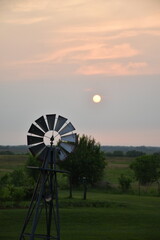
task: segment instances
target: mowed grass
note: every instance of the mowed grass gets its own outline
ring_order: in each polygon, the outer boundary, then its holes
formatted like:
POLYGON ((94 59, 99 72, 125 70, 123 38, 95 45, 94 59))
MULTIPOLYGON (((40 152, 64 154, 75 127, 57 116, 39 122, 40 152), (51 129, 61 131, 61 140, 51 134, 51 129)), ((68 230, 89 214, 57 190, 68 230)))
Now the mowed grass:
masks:
MULTIPOLYGON (((160 239, 160 199, 157 197, 142 197, 127 195, 116 195, 94 192, 96 193, 89 193, 88 203, 97 199, 104 201, 110 201, 120 203, 111 207, 98 208, 92 207, 84 207, 60 208, 61 236, 62 240, 109 240, 156 240, 160 239), (121 206, 122 202, 126 204, 121 206)), ((17 240, 21 230, 25 215, 26 215, 27 209, 5 209, 0 211, 0 239, 11 240, 17 240)), ((40 228, 44 226, 44 222, 42 222, 40 228)), ((78 191, 76 195, 78 198, 78 191)))

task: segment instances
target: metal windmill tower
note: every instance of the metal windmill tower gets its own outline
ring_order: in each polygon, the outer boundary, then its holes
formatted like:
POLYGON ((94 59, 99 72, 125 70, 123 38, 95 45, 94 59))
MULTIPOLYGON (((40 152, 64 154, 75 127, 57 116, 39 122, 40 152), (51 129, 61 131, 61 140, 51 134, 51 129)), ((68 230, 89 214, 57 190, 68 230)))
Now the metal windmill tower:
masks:
POLYGON ((31 201, 24 223, 20 236, 19 240, 35 240, 39 239, 48 240, 53 239, 60 240, 59 208, 58 201, 58 192, 57 177, 57 173, 62 173, 66 171, 57 170, 56 165, 58 160, 64 160, 67 156, 70 153, 74 150, 77 139, 76 133, 72 133, 75 129, 71 123, 67 123, 67 118, 60 116, 56 117, 56 114, 48 114, 37 119, 34 124, 32 124, 28 132, 27 139, 29 149, 33 156, 36 156, 38 160, 42 161, 42 167, 34 167, 35 171, 39 169, 40 173, 31 201))

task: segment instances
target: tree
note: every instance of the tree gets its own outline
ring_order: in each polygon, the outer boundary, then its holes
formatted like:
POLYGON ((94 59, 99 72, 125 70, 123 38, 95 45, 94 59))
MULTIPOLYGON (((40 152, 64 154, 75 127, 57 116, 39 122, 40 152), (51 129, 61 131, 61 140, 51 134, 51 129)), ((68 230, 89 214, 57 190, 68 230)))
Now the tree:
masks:
POLYGON ((142 185, 146 185, 155 182, 157 182, 160 176, 160 155, 143 155, 145 156, 137 157, 130 165, 130 167, 134 172, 136 178, 139 182, 142 185))
POLYGON ((76 149, 73 153, 70 154, 68 158, 64 161, 59 163, 60 168, 62 168, 70 172, 71 174, 71 181, 73 185, 79 185, 80 182, 85 176, 87 183, 93 184, 100 180, 102 178, 104 167, 105 169, 105 156, 104 152, 102 152, 100 148, 100 144, 96 143, 94 139, 85 135, 80 136, 82 137, 78 136, 78 141, 76 149))
POLYGON ((124 153, 123 155, 123 151, 117 150, 115 151, 114 151, 112 155, 115 157, 123 157, 124 153))
POLYGON ((131 151, 126 152, 126 156, 129 157, 138 157, 144 155, 145 155, 145 153, 140 151, 135 150, 131 150, 131 151))

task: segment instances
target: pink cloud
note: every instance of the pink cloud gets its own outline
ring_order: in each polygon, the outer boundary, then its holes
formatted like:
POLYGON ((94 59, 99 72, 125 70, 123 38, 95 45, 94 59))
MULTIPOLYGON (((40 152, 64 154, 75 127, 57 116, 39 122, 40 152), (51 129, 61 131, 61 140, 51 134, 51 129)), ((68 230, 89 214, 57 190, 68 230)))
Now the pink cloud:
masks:
POLYGON ((3 22, 7 23, 12 24, 24 25, 28 25, 41 22, 46 21, 50 18, 48 17, 33 17, 31 18, 21 18, 11 19, 7 19, 3 22))
POLYGON ((76 72, 77 74, 88 75, 92 75, 103 74, 112 76, 131 75, 144 74, 148 72, 148 64, 145 62, 131 62, 124 64, 120 63, 108 62, 107 63, 103 63, 88 65, 80 67, 76 72))
POLYGON ((138 50, 132 48, 129 43, 123 43, 125 44, 121 44, 112 46, 98 44, 92 47, 91 45, 86 51, 81 50, 83 51, 82 52, 76 51, 72 54, 74 54, 72 58, 75 59, 82 61, 91 60, 106 59, 110 59, 125 58, 134 56, 139 54, 138 50))
POLYGON ((126 43, 117 45, 107 45, 96 43, 90 44, 86 44, 72 47, 65 47, 52 53, 52 54, 41 55, 36 57, 32 59, 18 61, 14 64, 18 64, 49 63, 63 63, 66 61, 72 63, 76 63, 80 64, 85 61, 92 60, 98 60, 96 61, 107 59, 112 59, 127 58, 132 57, 139 54, 139 51, 131 47, 130 44, 126 43))

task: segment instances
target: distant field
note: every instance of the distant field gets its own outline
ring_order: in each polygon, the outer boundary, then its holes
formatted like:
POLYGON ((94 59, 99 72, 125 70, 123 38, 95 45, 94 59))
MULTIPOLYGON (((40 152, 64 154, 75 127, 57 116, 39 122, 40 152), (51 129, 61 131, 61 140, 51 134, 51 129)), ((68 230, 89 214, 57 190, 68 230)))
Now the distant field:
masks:
POLYGON ((129 167, 130 163, 134 160, 134 158, 122 157, 107 157, 107 163, 108 163, 105 170, 104 179, 109 182, 116 185, 118 184, 118 179, 121 175, 122 174, 126 174, 130 176, 134 175, 133 174, 132 170, 129 167))
MULTIPOLYGON (((110 186, 117 188, 119 185, 118 180, 122 173, 123 174, 133 177, 133 173, 131 169, 129 167, 130 163, 134 160, 134 158, 124 157, 108 157, 107 156, 106 161, 107 164, 105 169, 103 179, 103 183, 108 182, 112 185, 110 186)), ((14 155, 0 155, 0 177, 4 175, 5 173, 10 172, 18 168, 22 168, 25 167, 26 162, 28 158, 28 155, 22 155, 16 154, 14 155)), ((144 193, 146 192, 150 192, 154 194, 154 195, 157 194, 157 186, 156 184, 152 184, 149 188, 140 186, 144 193)), ((132 189, 138 192, 138 184, 135 180, 132 184, 132 189)))
POLYGON ((27 159, 28 159, 28 156, 26 155, 0 155, 0 176, 1 176, 5 173, 10 172, 18 168, 24 167, 27 159))

